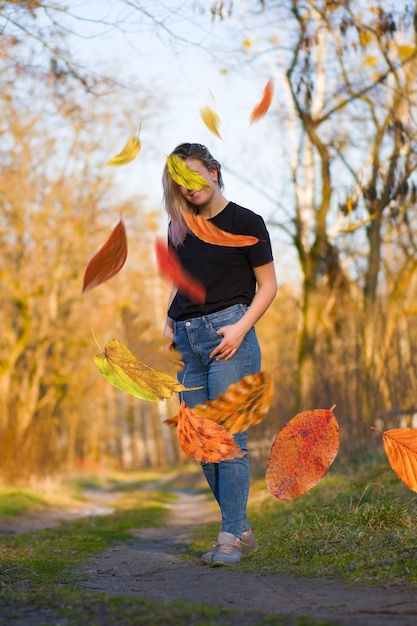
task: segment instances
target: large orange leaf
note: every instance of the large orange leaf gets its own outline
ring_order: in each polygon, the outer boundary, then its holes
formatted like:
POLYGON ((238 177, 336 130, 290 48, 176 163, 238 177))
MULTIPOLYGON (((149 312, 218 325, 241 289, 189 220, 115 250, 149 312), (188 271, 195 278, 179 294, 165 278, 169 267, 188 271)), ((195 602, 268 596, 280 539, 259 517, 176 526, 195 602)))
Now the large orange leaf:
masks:
POLYGON ((269 491, 277 498, 283 500, 293 499, 303 494, 315 485, 327 472, 330 466, 336 457, 339 446, 339 430, 337 421, 332 411, 333 407, 329 410, 319 409, 303 412, 295 416, 279 431, 274 440, 266 466, 266 484, 269 491))
POLYGON ((173 250, 168 247, 166 243, 160 238, 156 238, 155 246, 158 266, 161 274, 172 282, 178 289, 178 290, 186 295, 192 300, 198 303, 205 303, 206 292, 203 284, 193 277, 183 269, 177 256, 173 250))
MULTIPOLYGON (((237 383, 230 385, 226 391, 213 400, 195 406, 193 410, 200 416, 213 421, 222 426, 232 434, 245 431, 251 426, 260 423, 264 418, 269 409, 273 391, 273 380, 271 375, 261 372, 245 376, 237 383)), ((178 416, 165 420, 170 426, 176 426, 178 422, 178 416)))
POLYGON ((259 240, 258 238, 248 235, 240 235, 231 233, 218 228, 215 225, 205 218, 182 211, 182 216, 188 227, 197 237, 207 243, 220 246, 237 247, 248 246, 256 244, 259 240))
POLYGON ((413 491, 417 492, 417 429, 409 428, 398 428, 389 430, 383 432, 383 443, 386 454, 392 468, 400 479, 413 491))
POLYGON ((250 125, 262 118, 267 112, 271 105, 273 96, 274 88, 274 83, 272 78, 270 78, 267 83, 264 89, 262 97, 260 101, 254 108, 251 113, 250 118, 250 125))
POLYGON ((108 280, 120 271, 124 265, 127 257, 127 240, 126 231, 122 217, 105 243, 89 262, 85 271, 83 285, 82 293, 87 292, 102 283, 108 280))
POLYGON ((203 418, 199 416, 182 401, 178 418, 177 434, 181 448, 187 454, 200 462, 216 463, 221 461, 244 457, 247 453, 240 449, 235 442, 232 435, 221 426, 209 420, 203 418))

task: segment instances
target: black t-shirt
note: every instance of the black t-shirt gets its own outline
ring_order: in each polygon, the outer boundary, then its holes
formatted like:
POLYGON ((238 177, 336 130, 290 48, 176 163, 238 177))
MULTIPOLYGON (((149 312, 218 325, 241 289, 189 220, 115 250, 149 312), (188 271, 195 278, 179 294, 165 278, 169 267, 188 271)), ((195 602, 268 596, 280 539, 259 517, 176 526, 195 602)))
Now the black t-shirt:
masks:
POLYGON ((183 268, 191 275, 202 283, 206 290, 206 299, 204 304, 195 303, 182 293, 177 293, 167 313, 175 322, 216 312, 235 304, 251 304, 256 290, 256 281, 253 268, 269 263, 273 258, 270 240, 263 218, 255 213, 230 201, 221 212, 209 220, 217 227, 230 233, 256 236, 259 240, 255 245, 240 247, 221 246, 205 243, 188 231, 183 243, 175 249, 183 268))

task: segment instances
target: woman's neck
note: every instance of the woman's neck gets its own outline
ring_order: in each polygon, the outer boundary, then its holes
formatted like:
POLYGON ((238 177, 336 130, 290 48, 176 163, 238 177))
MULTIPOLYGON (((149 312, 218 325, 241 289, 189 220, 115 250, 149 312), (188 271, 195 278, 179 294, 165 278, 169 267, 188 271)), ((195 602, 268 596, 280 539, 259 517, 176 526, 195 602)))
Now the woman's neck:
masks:
POLYGON ((219 194, 214 197, 208 204, 199 208, 198 215, 206 219, 210 219, 214 217, 220 213, 226 207, 229 202, 222 194, 219 194))

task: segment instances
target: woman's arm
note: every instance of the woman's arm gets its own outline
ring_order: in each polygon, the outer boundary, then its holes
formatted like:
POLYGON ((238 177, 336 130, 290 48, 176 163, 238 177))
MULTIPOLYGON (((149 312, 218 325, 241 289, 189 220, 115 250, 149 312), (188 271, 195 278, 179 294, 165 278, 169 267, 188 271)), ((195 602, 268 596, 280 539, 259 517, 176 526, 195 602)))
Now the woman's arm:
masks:
POLYGON ((277 284, 274 266, 273 262, 261 266, 255 267, 254 271, 258 287, 253 300, 242 318, 236 324, 225 326, 217 331, 224 336, 222 341, 212 353, 210 357, 216 356, 217 360, 223 359, 228 360, 236 353, 248 331, 251 329, 266 311, 274 299, 277 291, 277 284))

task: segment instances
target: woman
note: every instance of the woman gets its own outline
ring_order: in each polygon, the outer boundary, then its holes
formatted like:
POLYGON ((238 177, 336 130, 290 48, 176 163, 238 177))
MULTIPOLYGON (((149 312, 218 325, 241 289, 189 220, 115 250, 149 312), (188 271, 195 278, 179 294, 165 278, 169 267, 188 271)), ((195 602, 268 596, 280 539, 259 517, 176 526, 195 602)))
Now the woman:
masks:
MULTIPOLYGON (((262 217, 226 199, 224 195, 220 164, 202 144, 185 143, 176 147, 172 154, 182 158, 190 168, 204 178, 209 186, 197 191, 181 187, 172 179, 166 165, 163 175, 164 203, 169 216, 169 242, 175 249, 183 268, 203 284, 206 290, 205 304, 198 304, 173 288, 169 299, 168 312, 164 334, 172 338, 175 346, 182 354, 184 366, 177 378, 186 386, 201 388, 183 393, 182 398, 190 408, 214 399, 231 385, 247 375, 259 372, 261 365, 261 356, 254 326, 270 305, 276 295, 276 281, 270 239, 262 217), (236 234, 251 235, 260 239, 255 245, 243 247, 228 247, 207 244, 189 232, 181 215, 181 210, 196 214, 208 220, 221 229, 236 234)), ((242 458, 215 463, 202 463, 204 474, 221 510, 222 526, 215 549, 203 555, 202 559, 213 567, 221 565, 233 566, 240 565, 241 557, 257 549, 258 545, 246 515, 250 477, 248 456, 242 458)), ((247 452, 247 432, 234 434, 235 443, 243 450, 247 452)))

